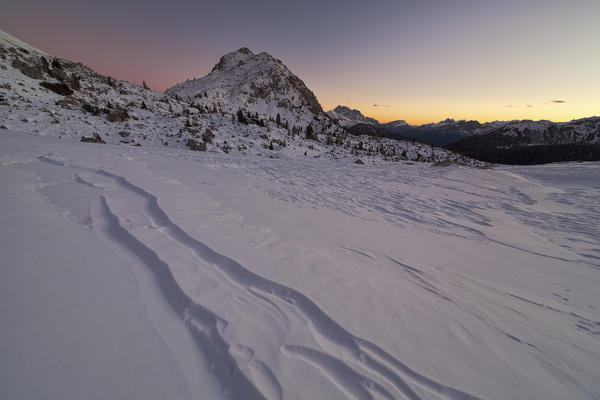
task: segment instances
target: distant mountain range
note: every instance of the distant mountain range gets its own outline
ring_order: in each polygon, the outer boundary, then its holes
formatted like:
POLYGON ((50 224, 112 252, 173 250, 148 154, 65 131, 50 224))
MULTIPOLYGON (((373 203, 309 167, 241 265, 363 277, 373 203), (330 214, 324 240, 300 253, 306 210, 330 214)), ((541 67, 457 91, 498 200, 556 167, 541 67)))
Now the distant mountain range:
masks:
POLYGON ((600 160, 600 117, 591 117, 560 123, 545 120, 537 121, 526 120, 516 121, 497 121, 485 123, 474 121, 448 119, 435 123, 425 124, 418 126, 409 125, 403 120, 381 124, 377 120, 365 116, 358 110, 343 106, 339 106, 327 113, 351 132, 358 135, 370 135, 407 140, 415 140, 459 152, 464 155, 487 162, 517 164, 532 164, 546 162, 580 160, 600 160))
POLYGON ((505 123, 483 134, 468 136, 454 143, 449 144, 445 147, 480 160, 494 163, 513 164, 534 164, 563 161, 593 161, 600 160, 600 117, 590 117, 562 123, 556 123, 548 121, 513 121, 505 123))

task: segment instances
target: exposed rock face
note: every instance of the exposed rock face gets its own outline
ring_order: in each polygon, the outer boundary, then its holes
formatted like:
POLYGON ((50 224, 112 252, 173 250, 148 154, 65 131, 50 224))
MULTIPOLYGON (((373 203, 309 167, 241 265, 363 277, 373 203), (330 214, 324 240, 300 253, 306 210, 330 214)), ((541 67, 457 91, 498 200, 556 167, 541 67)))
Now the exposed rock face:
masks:
POLYGON ((80 83, 78 75, 69 71, 65 68, 74 68, 78 65, 67 61, 61 63, 58 59, 54 58, 50 64, 45 56, 36 55, 35 53, 25 49, 18 49, 27 51, 25 52, 16 50, 14 47, 7 50, 3 49, 3 55, 10 54, 13 59, 11 65, 14 68, 18 70, 26 76, 33 79, 44 80, 40 85, 58 94, 67 96, 72 94, 72 92, 80 90, 80 83))
POLYGON ((74 93, 73 91, 67 84, 63 83, 59 83, 43 81, 39 85, 51 91, 60 95, 66 96, 70 96, 74 93))
POLYGON ((19 70, 25 75, 33 79, 43 79, 44 75, 44 70, 42 66, 36 63, 29 63, 19 59, 15 59, 12 63, 13 67, 19 70))
POLYGON ((110 122, 114 123, 127 121, 130 118, 128 113, 124 110, 119 110, 111 112, 107 115, 107 120, 110 122))
POLYGON ((55 104, 60 106, 63 108, 68 109, 72 109, 77 108, 81 105, 80 104, 79 100, 71 96, 65 96, 63 99, 57 100, 55 104))
POLYGON ((66 72, 62 69, 56 68, 48 70, 48 75, 57 80, 61 82, 68 82, 69 78, 69 77, 66 72))
POLYGON ((289 126, 297 126, 305 129, 310 123, 317 133, 339 129, 323 111, 313 92, 279 60, 266 53, 255 54, 245 47, 223 56, 208 75, 203 78, 185 82, 168 89, 166 93, 195 103, 208 109, 216 109, 234 113, 240 108, 252 115, 258 113, 259 118, 275 119, 278 113, 281 121, 289 126))
POLYGON ((188 139, 187 143, 187 147, 191 150, 198 151, 206 151, 207 148, 206 143, 194 140, 195 139, 188 139))
POLYGON ((347 127, 351 127, 360 123, 374 125, 379 125, 379 123, 376 119, 364 116, 360 111, 356 109, 352 109, 346 106, 338 105, 336 108, 327 112, 328 115, 339 122, 343 126, 347 127))

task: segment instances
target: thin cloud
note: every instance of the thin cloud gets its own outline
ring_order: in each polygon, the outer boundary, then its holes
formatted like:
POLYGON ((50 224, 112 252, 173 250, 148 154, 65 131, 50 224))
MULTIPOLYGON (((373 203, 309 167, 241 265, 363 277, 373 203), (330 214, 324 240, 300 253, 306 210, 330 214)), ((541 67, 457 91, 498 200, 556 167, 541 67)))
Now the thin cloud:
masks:
POLYGON ((567 103, 566 101, 562 100, 552 100, 552 103, 559 103, 557 104, 563 103, 567 103))
POLYGON ((534 107, 530 104, 526 104, 525 107, 530 108, 534 107))
POLYGON ((507 108, 513 108, 513 105, 509 104, 504 106, 507 108))

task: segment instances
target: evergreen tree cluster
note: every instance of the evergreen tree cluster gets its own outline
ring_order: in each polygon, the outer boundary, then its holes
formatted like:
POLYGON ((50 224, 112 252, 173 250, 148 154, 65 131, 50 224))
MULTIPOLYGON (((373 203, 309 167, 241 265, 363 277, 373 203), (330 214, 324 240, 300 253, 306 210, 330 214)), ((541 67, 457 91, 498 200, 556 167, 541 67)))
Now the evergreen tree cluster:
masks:
POLYGON ((450 150, 455 151, 465 156, 486 162, 502 164, 527 165, 569 161, 600 161, 600 145, 587 143, 547 144, 526 144, 520 143, 518 138, 497 134, 471 136, 454 143, 444 146, 450 150))

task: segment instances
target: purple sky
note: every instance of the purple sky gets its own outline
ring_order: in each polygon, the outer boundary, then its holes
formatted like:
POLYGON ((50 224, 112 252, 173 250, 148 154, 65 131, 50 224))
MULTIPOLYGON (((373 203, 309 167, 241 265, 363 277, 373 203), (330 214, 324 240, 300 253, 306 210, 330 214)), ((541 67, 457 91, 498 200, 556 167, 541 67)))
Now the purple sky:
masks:
POLYGON ((161 91, 188 78, 205 76, 223 54, 245 46, 256 52, 266 51, 279 58, 313 90, 326 110, 345 103, 383 121, 401 119, 416 123, 436 121, 448 117, 485 120, 522 118, 563 120, 600 114, 600 81, 597 77, 600 64, 599 37, 600 1, 509 0, 503 1, 293 1, 152 1, 140 2, 107 0, 102 2, 20 0, 1 5, 0 28, 51 54, 83 63, 103 74, 139 83, 144 80, 152 87, 161 91))

